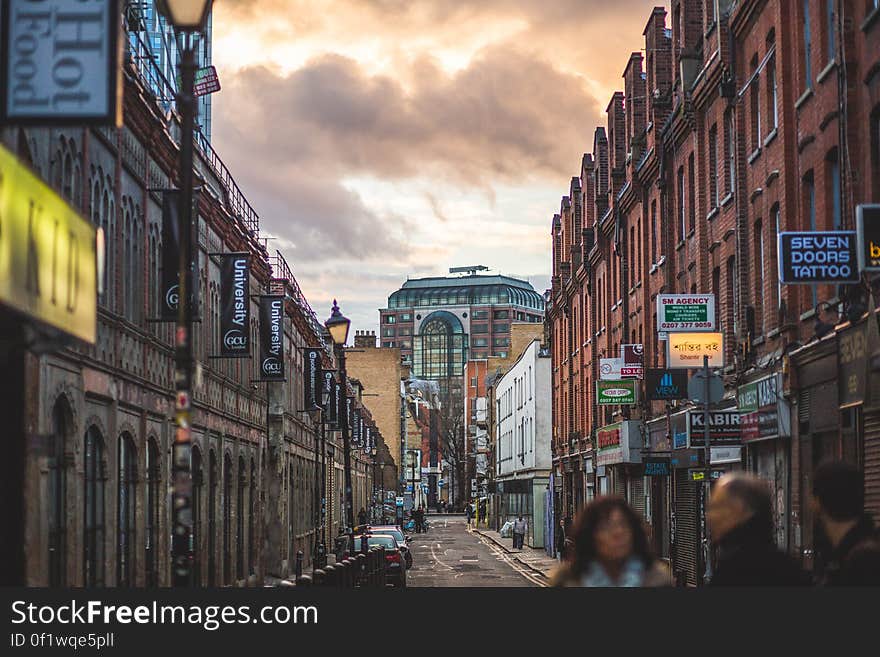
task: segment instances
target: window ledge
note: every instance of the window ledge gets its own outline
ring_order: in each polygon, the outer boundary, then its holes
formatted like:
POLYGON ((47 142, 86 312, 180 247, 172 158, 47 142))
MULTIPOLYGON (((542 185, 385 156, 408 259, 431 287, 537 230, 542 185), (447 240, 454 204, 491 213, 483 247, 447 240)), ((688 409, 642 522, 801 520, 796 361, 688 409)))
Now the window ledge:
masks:
POLYGON ((769 339, 773 339, 777 337, 781 334, 779 327, 768 332, 767 336, 769 339))
POLYGON ((813 96, 813 90, 811 85, 804 92, 798 99, 795 104, 795 109, 800 110, 805 103, 813 96))
POLYGON ((765 337, 762 335, 757 337, 752 340, 752 345, 755 346, 759 346, 765 343, 765 337))
POLYGON ((836 59, 831 59, 822 71, 818 74, 817 79, 818 84, 822 84, 826 78, 828 78, 831 72, 837 68, 837 63, 836 59))
POLYGON ((666 260, 665 255, 664 255, 658 260, 657 265, 658 268, 663 266, 665 264, 666 260))
POLYGON ((688 239, 692 238, 695 234, 695 228, 693 228, 687 233, 687 237, 688 239))
POLYGON ((649 275, 651 275, 655 273, 658 270, 659 266, 658 264, 654 263, 651 267, 649 271, 649 275))
POLYGON ((712 253, 718 248, 721 246, 721 242, 717 240, 715 240, 709 247, 709 252, 712 253))
POLYGON ((762 150, 760 146, 758 146, 751 154, 748 158, 748 164, 752 164, 760 155, 762 150))
POLYGON ((765 139, 763 143, 766 148, 777 136, 778 132, 778 128, 774 127, 765 139))
POLYGON ((676 252, 677 251, 679 251, 684 247, 685 243, 685 240, 681 240, 675 247, 676 252))
POLYGON ((802 314, 798 317, 802 321, 806 321, 816 316, 816 312, 815 308, 813 308, 802 314))
POLYGON ((704 32, 704 37, 708 37, 715 31, 716 27, 716 21, 712 20, 707 26, 705 33, 704 32))
POLYGON ((732 191, 727 193, 721 201, 721 207, 724 207, 732 201, 734 197, 734 196, 732 191))
POLYGON ((763 188, 759 187, 758 187, 751 193, 750 198, 750 202, 754 203, 754 202, 757 198, 763 194, 763 188))
POLYGON ((713 220, 719 213, 719 209, 718 207, 714 207, 708 212, 706 216, 706 220, 709 221, 713 220))
POLYGON ((880 6, 872 10, 866 17, 862 23, 860 27, 863 32, 867 32, 871 27, 875 25, 880 17, 880 6))

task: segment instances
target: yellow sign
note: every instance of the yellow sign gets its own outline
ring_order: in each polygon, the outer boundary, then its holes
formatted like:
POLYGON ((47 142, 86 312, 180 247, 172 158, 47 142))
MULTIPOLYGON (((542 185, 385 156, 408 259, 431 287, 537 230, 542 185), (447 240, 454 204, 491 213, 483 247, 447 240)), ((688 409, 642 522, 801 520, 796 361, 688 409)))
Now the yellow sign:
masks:
POLYGON ((723 333, 680 333, 670 332, 668 340, 667 368, 703 368, 703 356, 709 356, 709 367, 722 367, 724 363, 723 333))
POLYGON ((97 293, 96 230, 56 193, 17 159, 9 150, 0 145, 0 303, 93 345, 96 335, 97 293))

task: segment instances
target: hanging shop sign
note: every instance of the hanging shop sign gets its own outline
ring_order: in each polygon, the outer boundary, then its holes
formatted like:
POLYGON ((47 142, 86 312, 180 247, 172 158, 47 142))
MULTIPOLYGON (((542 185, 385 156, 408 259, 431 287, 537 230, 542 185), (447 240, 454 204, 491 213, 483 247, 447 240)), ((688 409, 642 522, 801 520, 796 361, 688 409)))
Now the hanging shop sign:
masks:
POLYGON ((670 460, 667 458, 652 458, 643 458, 644 470, 644 476, 655 477, 663 477, 670 476, 671 470, 670 460))
POLYGON ((0 120, 17 123, 68 124, 101 124, 122 126, 122 40, 120 36, 120 0, 3 0, 0 21, 0 59, 2 63, 0 70, 0 120))
POLYGON ((788 437, 790 433, 790 414, 788 404, 782 394, 782 374, 777 373, 743 385, 737 389, 738 408, 740 417, 742 443, 779 437, 788 437))
MULTIPOLYGON (((741 438, 740 411, 735 409, 733 410, 709 411, 709 422, 710 446, 740 445, 741 438)), ((703 410, 688 410, 688 443, 690 447, 704 447, 705 419, 703 410)))
POLYGON ((227 358, 250 357, 250 323, 249 258, 248 254, 224 254, 220 256, 221 296, 220 334, 221 338, 220 355, 227 358))
POLYGON ((219 80, 215 66, 209 66, 200 68, 196 71, 194 83, 194 95, 198 97, 218 92, 222 89, 219 80))
POLYGON ((643 440, 641 429, 642 424, 638 421, 625 421, 597 429, 597 465, 603 466, 624 463, 640 463, 643 440))
POLYGON ((859 271, 880 272, 880 204, 863 204, 856 207, 857 238, 859 271))
POLYGON ((678 369, 650 368, 646 370, 645 381, 646 398, 650 401, 666 401, 686 399, 687 395, 688 376, 686 370, 678 369))
POLYGON ((871 365, 871 356, 880 350, 880 334, 871 314, 867 318, 855 324, 838 331, 838 374, 837 378, 839 406, 845 408, 861 404, 874 405, 875 400, 870 392, 878 388, 867 383, 872 374, 871 365))
POLYGON ((637 381, 632 379, 625 380, 622 379, 618 380, 601 380, 596 382, 597 388, 597 400, 599 405, 631 405, 636 403, 637 395, 637 381))
POLYGON ((782 232, 778 237, 779 271, 780 282, 787 284, 842 283, 853 283, 859 280, 856 231, 814 231, 812 232, 782 232))
POLYGON ((644 379, 643 344, 625 344, 621 346, 621 358, 622 362, 621 369, 621 378, 625 378, 644 379))
POLYGON ((95 228, 5 148, 0 145, 0 304, 89 344, 95 344, 97 309, 97 249, 95 228))
POLYGON ((259 298, 260 324, 260 371, 261 379, 267 381, 285 381, 283 326, 284 308, 284 296, 278 295, 266 295, 259 298))
POLYGON ((323 371, 321 368, 321 358, 322 350, 319 348, 305 348, 303 351, 304 359, 303 386, 304 394, 303 411, 321 410, 321 399, 323 387, 323 371))
MULTIPOLYGON (((179 208, 179 198, 177 190, 165 190, 162 199, 162 269, 160 279, 159 301, 160 319, 169 322, 174 322, 177 318, 179 294, 179 233, 180 229, 179 208)), ((199 249, 195 248, 198 243, 197 194, 194 190, 193 196, 192 231, 191 239, 194 255, 192 266, 192 279, 194 283, 190 292, 191 307, 194 320, 199 313, 199 296, 198 275, 199 249)))
POLYGON ((601 380, 614 380, 621 379, 621 369, 623 365, 623 362, 621 358, 600 358, 599 372, 601 380))
POLYGON ((670 333, 667 343, 667 367, 676 369, 687 368, 698 368, 704 366, 704 355, 709 357, 709 367, 720 367, 724 366, 723 333, 670 333))
POLYGON ((716 330, 715 317, 715 294, 659 294, 656 299, 657 307, 657 332, 706 331, 710 332, 716 330))

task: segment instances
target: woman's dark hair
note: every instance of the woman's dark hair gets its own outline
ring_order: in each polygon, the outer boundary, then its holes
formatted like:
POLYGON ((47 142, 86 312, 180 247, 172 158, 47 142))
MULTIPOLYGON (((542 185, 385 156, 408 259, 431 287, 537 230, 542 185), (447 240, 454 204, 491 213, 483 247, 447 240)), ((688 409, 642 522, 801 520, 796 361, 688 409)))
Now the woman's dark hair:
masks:
POLYGON ((604 496, 594 500, 585 506, 576 519, 572 537, 574 541, 574 549, 572 569, 577 574, 583 573, 591 562, 597 558, 595 536, 599 524, 608 519, 615 510, 620 510, 631 529, 633 541, 633 555, 640 559, 647 567, 653 563, 654 557, 648 543, 648 539, 641 520, 635 512, 621 496, 604 496))

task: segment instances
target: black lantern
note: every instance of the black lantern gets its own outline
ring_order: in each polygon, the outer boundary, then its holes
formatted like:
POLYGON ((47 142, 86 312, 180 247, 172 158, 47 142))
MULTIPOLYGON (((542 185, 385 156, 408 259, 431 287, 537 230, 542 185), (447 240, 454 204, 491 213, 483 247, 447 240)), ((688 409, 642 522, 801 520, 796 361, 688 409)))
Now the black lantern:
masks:
POLYGON ((204 28, 213 0, 157 0, 157 5, 161 14, 165 16, 174 28, 186 32, 201 32, 204 28))
POLYGON ((349 319, 342 315, 335 299, 334 300, 330 318, 325 322, 325 326, 328 330, 335 345, 343 346, 346 344, 351 322, 349 319))

